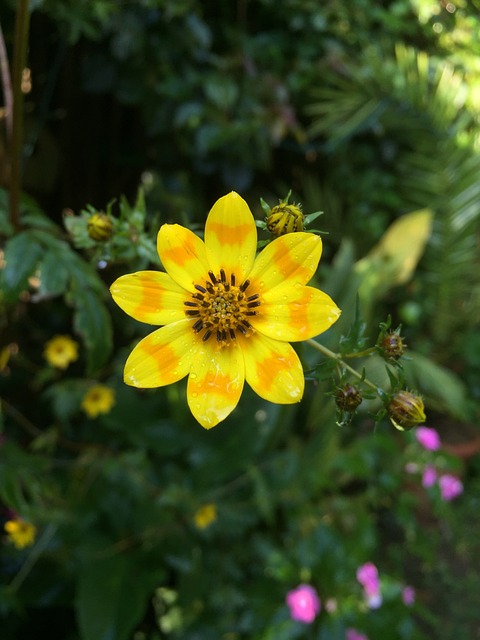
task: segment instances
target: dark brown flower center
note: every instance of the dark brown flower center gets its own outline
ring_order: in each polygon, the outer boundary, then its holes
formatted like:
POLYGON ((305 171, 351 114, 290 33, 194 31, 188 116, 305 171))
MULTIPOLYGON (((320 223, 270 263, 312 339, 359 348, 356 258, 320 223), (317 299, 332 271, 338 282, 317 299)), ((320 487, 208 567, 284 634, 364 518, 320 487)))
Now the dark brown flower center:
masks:
POLYGON ((250 281, 246 280, 238 287, 234 273, 227 279, 225 271, 221 269, 218 277, 212 272, 208 273, 210 279, 206 281, 204 285, 194 284, 196 292, 192 294, 191 299, 184 302, 186 315, 194 320, 192 327, 195 333, 203 332, 202 340, 207 341, 213 334, 220 346, 225 346, 235 340, 237 331, 246 336, 250 335, 254 330, 248 319, 256 315, 261 304, 259 293, 248 294, 247 290, 250 285, 250 281))

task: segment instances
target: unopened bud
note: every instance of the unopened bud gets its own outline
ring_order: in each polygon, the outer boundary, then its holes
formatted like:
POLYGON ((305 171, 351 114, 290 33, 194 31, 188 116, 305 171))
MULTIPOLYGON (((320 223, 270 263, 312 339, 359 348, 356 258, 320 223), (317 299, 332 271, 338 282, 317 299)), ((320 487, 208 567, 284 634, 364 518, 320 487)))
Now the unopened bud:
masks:
POLYGON ((292 204, 280 203, 272 208, 267 218, 267 229, 276 237, 289 233, 300 231, 303 231, 304 225, 304 216, 299 205, 292 204))
POLYGON ((409 430, 425 421, 424 403, 421 397, 404 389, 394 394, 388 406, 388 410, 389 416, 394 426, 401 431, 409 430))
POLYGON ((388 331, 381 339, 378 345, 382 354, 386 359, 393 360, 400 358, 403 354, 406 346, 402 337, 398 331, 388 331))
POLYGON ((361 393, 357 387, 347 382, 343 387, 339 388, 336 393, 335 400, 337 405, 341 410, 349 412, 354 412, 363 400, 361 393))
POLYGON ((105 213, 96 213, 91 215, 87 224, 87 231, 90 238, 99 242, 104 242, 110 239, 113 233, 113 225, 111 220, 105 213))

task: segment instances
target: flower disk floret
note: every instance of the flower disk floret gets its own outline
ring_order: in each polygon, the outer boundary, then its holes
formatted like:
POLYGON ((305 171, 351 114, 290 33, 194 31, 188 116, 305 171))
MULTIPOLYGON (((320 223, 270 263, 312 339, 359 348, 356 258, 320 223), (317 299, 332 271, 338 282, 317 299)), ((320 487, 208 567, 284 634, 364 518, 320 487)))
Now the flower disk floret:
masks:
POLYGON ((305 232, 288 234, 275 239, 256 257, 257 233, 254 218, 246 202, 233 191, 218 200, 209 213, 205 228, 204 242, 190 230, 175 224, 164 224, 158 233, 157 250, 166 272, 142 271, 122 276, 110 287, 113 298, 124 311, 138 321, 163 326, 146 337, 134 348, 125 365, 124 378, 127 384, 142 388, 166 386, 188 376, 187 401, 194 416, 204 428, 211 428, 226 418, 237 405, 246 381, 259 396, 273 403, 289 404, 301 401, 304 389, 304 376, 300 361, 290 342, 312 338, 329 328, 339 318, 340 310, 327 294, 307 285, 316 271, 322 250, 321 237, 305 232))

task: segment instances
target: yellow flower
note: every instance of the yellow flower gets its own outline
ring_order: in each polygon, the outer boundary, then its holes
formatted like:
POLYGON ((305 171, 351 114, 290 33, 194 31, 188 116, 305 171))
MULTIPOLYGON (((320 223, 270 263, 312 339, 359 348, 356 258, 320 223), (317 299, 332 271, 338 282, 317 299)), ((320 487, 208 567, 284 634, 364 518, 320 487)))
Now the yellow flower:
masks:
POLYGON ((217 518, 217 510, 216 505, 212 503, 209 503, 204 505, 197 510, 194 515, 194 520, 196 527, 200 529, 204 529, 210 526, 217 518))
POLYGON ((172 384, 188 375, 187 400, 194 417, 204 428, 211 428, 227 417, 237 405, 246 381, 259 396, 273 403, 288 404, 300 401, 304 390, 304 377, 301 363, 289 341, 299 341, 318 335, 330 327, 340 315, 340 311, 328 295, 306 284, 315 273, 322 251, 322 238, 310 233, 300 232, 275 238, 256 258, 257 235, 255 221, 245 201, 234 192, 217 200, 206 220, 204 242, 190 230, 175 224, 162 226, 158 234, 157 249, 166 272, 142 271, 122 276, 112 284, 111 293, 117 304, 128 314, 139 321, 163 326, 140 341, 126 360, 124 382, 135 387, 150 388, 172 384))
POLYGON ((83 398, 81 405, 84 412, 91 418, 95 418, 100 414, 108 413, 115 403, 115 393, 113 389, 104 385, 99 384, 91 387, 83 398))
POLYGON ((46 343, 43 355, 49 364, 60 369, 66 369, 70 363, 78 359, 78 343, 68 336, 61 335, 57 335, 46 343))
POLYGON ((30 546, 34 543, 36 534, 36 527, 30 523, 18 517, 17 518, 10 520, 5 523, 4 528, 7 533, 9 538, 18 550, 25 547, 30 546))

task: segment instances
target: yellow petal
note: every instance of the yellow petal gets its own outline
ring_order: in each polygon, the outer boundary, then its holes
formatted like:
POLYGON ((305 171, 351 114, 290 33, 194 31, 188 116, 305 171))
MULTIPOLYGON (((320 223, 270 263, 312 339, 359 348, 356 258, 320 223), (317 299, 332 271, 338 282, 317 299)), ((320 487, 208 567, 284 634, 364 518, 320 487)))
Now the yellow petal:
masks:
POLYGON ((264 293, 262 297, 262 302, 257 315, 248 319, 254 328, 269 337, 284 341, 299 341, 314 337, 328 329, 340 316, 341 311, 327 294, 317 289, 299 284, 289 285, 280 285, 264 293))
POLYGON ((245 364, 245 374, 247 382, 259 396, 273 403, 288 404, 300 401, 303 395, 304 387, 304 376, 302 366, 296 353, 290 344, 272 339, 259 333, 248 338, 240 337, 240 342, 244 356, 245 364))
POLYGON ((280 284, 291 283, 306 284, 313 276, 317 268, 322 252, 322 242, 320 237, 310 233, 302 232, 296 232, 279 237, 269 244, 258 256, 248 278, 260 292, 265 292, 280 284))
POLYGON ((185 318, 185 308, 183 304, 186 296, 185 290, 178 286, 167 273, 155 271, 141 271, 122 276, 115 281, 110 288, 111 293, 113 298, 120 308, 136 320, 150 324, 163 325, 185 318))
POLYGON ((254 262, 256 252, 257 234, 254 218, 246 202, 236 192, 231 192, 217 201, 212 208, 207 218, 205 229, 205 239, 211 270, 217 275, 220 269, 224 269, 228 279, 233 272, 239 285, 248 275, 254 262))
POLYGON ((160 228, 157 238, 157 248, 160 259, 166 271, 177 284, 193 293, 195 282, 204 286, 209 270, 205 246, 201 239, 188 229, 176 224, 165 224, 160 228))
POLYGON ((151 388, 163 386, 176 382, 186 376, 190 370, 195 353, 195 345, 197 341, 191 327, 191 320, 184 319, 161 328, 148 335, 136 345, 127 360, 124 371, 124 380, 127 385, 143 388, 151 388))
POLYGON ((192 364, 187 389, 187 397, 190 410, 198 422, 206 429, 213 427, 226 418, 236 406, 242 393, 245 377, 243 356, 240 347, 235 344, 217 350, 215 341, 212 337, 210 341, 199 346, 192 364))

